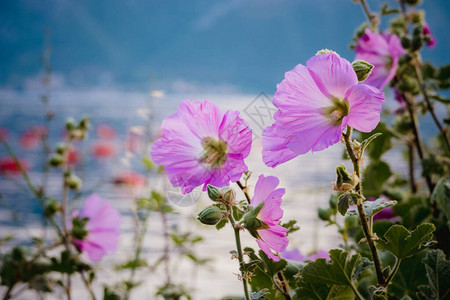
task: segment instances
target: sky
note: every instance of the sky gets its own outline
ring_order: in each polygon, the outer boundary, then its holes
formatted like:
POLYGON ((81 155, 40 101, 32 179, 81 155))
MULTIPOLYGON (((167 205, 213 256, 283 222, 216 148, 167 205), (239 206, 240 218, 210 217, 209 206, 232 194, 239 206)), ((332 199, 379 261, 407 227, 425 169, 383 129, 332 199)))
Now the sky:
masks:
MULTIPOLYGON (((67 0, 0 0, 0 87, 18 90, 32 88, 40 83, 42 68, 41 55, 45 46, 44 33, 46 29, 50 32, 51 57, 54 88, 68 87, 77 88, 102 87, 141 91, 157 88, 175 92, 210 91, 220 93, 243 93, 274 92, 284 73, 300 63, 305 64, 306 60, 323 48, 333 49, 349 60, 354 59, 354 53, 348 48, 355 29, 365 20, 361 7, 350 0, 196 0, 189 1, 123 0, 74 1, 67 0)), ((424 58, 438 64, 449 63, 450 40, 447 35, 450 24, 450 0, 425 0, 423 6, 427 12, 427 20, 438 41, 437 47, 431 51, 425 49, 424 58)), ((382 6, 386 1, 368 0, 373 10, 382 6)), ((396 1, 387 1, 395 6, 396 1)))

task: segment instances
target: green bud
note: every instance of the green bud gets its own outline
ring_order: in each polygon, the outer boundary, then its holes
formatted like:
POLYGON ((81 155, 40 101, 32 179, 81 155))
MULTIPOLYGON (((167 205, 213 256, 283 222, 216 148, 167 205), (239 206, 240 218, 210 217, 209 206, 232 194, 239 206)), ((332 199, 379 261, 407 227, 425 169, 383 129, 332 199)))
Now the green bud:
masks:
POLYGON ((420 0, 406 0, 406 3, 410 5, 415 5, 419 4, 420 0))
POLYGON ((422 24, 425 19, 425 15, 424 11, 420 10, 421 11, 412 11, 410 14, 412 23, 417 24, 422 24))
POLYGON ((404 35, 401 39, 401 44, 404 49, 408 49, 411 45, 411 41, 409 37, 405 36, 404 35))
POLYGON ((61 155, 63 155, 66 151, 68 148, 68 146, 64 143, 60 143, 57 147, 56 152, 61 155))
POLYGON ((350 175, 343 164, 340 164, 342 165, 336 167, 336 171, 337 177, 336 183, 334 185, 334 190, 341 191, 345 191, 353 189, 356 184, 360 181, 356 179, 355 176, 350 175))
POLYGON ((222 214, 220 210, 217 206, 209 206, 204 209, 199 213, 197 218, 202 224, 209 225, 216 225, 222 218, 222 214))
POLYGON ((65 126, 68 131, 71 131, 76 128, 75 120, 72 118, 68 118, 66 121, 65 126))
POLYGON ((334 195, 332 195, 331 197, 330 195, 329 201, 329 205, 331 209, 337 209, 338 199, 338 197, 334 195))
POLYGON ((261 202, 258 206, 254 207, 248 207, 251 209, 244 215, 243 219, 244 225, 251 235, 256 238, 260 238, 258 233, 257 230, 270 228, 269 227, 269 226, 259 219, 258 220, 258 215, 264 205, 264 202, 261 202))
POLYGON ((218 188, 208 184, 207 186, 207 190, 208 196, 212 201, 216 201, 221 197, 220 190, 218 188))
POLYGON ((81 180, 78 176, 74 175, 71 175, 66 178, 66 183, 68 187, 72 190, 80 190, 82 185, 82 181, 81 180))
POLYGON ((330 210, 328 209, 318 208, 318 215, 321 220, 326 221, 330 220, 330 210))
POLYGON ((44 211, 45 216, 50 217, 48 216, 53 216, 56 212, 60 210, 60 206, 58 202, 54 200, 50 200, 46 205, 44 211))
POLYGON ((81 130, 85 131, 90 129, 90 117, 86 116, 82 118, 79 123, 78 128, 81 130))
POLYGON ((361 82, 367 79, 370 75, 374 66, 371 64, 363 60, 355 60, 352 64, 352 66, 357 76, 359 82, 360 81, 361 82))
POLYGON ((228 189, 222 196, 222 198, 228 203, 232 203, 235 199, 235 195, 236 197, 234 190, 232 189, 228 189))
POLYGON ((57 153, 56 153, 52 155, 51 156, 48 161, 49 164, 54 167, 58 167, 62 165, 64 160, 62 155, 57 153))
POLYGON ((423 27, 420 23, 419 25, 416 25, 413 30, 413 36, 416 37, 420 37, 423 33, 423 27))
POLYGON ((90 218, 84 217, 86 218, 79 218, 77 217, 72 219, 72 226, 71 235, 77 239, 80 240, 82 240, 87 236, 88 232, 86 229, 86 225, 89 219, 90 218))

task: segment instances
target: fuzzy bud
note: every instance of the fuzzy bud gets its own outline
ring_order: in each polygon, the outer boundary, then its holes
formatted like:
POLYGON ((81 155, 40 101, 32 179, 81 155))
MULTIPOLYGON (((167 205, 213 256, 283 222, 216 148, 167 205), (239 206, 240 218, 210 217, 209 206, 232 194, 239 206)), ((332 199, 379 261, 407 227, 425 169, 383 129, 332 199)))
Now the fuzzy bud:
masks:
POLYGON ((233 203, 236 197, 236 195, 233 189, 228 189, 223 193, 222 198, 223 198, 225 202, 229 203, 233 203))
POLYGON ((220 190, 216 187, 209 185, 207 185, 207 189, 208 197, 213 201, 217 201, 221 196, 220 190))
POLYGON ((53 216, 56 212, 60 210, 60 206, 57 201, 53 200, 51 200, 45 205, 44 212, 45 216, 50 217, 48 216, 53 216))
POLYGON ((61 154, 57 153, 55 153, 49 158, 48 163, 53 167, 58 167, 62 165, 64 160, 63 156, 61 154))
POLYGON ((80 190, 82 185, 82 181, 81 180, 78 176, 74 175, 71 175, 66 178, 66 185, 72 190, 80 190))
POLYGON ((409 37, 405 36, 404 35, 401 39, 401 42, 402 46, 404 49, 408 49, 411 45, 411 41, 409 37))
POLYGON ((359 182, 359 178, 354 174, 350 175, 343 164, 340 164, 342 165, 336 167, 337 179, 334 185, 333 189, 337 191, 347 191, 353 189, 359 182))
POLYGON ((363 60, 355 60, 352 64, 352 66, 357 76, 359 82, 360 81, 361 82, 367 79, 370 75, 374 66, 371 64, 363 60))
POLYGON ((57 146, 56 150, 57 154, 63 155, 66 151, 67 151, 68 147, 65 143, 61 143, 57 146))
POLYGON ((80 121, 78 127, 80 130, 84 130, 85 131, 90 129, 90 117, 86 116, 87 117, 83 117, 80 121))
POLYGON ((68 131, 71 131, 76 128, 75 120, 72 118, 68 118, 66 121, 65 126, 68 131))
POLYGON ((202 224, 209 225, 216 225, 222 218, 222 214, 220 210, 217 206, 209 206, 211 207, 207 207, 200 212, 197 217, 197 218, 202 224))

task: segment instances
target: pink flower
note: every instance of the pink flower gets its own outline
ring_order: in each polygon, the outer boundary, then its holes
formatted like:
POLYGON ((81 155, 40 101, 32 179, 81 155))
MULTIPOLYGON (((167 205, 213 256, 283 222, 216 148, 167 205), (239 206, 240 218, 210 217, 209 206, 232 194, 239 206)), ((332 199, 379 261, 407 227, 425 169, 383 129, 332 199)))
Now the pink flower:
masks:
POLYGON ((164 167, 173 186, 181 187, 182 193, 186 193, 203 184, 204 192, 208 184, 219 187, 228 186, 230 181, 235 182, 239 180, 242 174, 248 170, 244 160, 249 154, 251 148, 252 134, 246 121, 242 119, 238 111, 228 111, 223 114, 216 105, 207 101, 195 101, 185 100, 180 103, 177 113, 165 118, 162 124, 162 134, 160 139, 155 142, 151 150, 151 155, 154 162, 164 167))
POLYGON ((144 175, 131 171, 127 172, 125 172, 120 174, 115 177, 114 176, 113 183, 116 185, 126 185, 132 187, 141 187, 145 186, 146 182, 146 179, 144 175))
POLYGON ((426 36, 428 36, 429 40, 427 41, 426 42, 427 47, 430 48, 434 48, 436 44, 436 39, 434 35, 432 33, 430 29, 430 27, 426 21, 423 25, 423 34, 426 36))
POLYGON ((254 196, 251 201, 250 206, 255 207, 262 204, 263 205, 257 216, 257 219, 263 222, 265 226, 257 230, 257 243, 261 250, 270 258, 275 261, 279 261, 279 257, 273 254, 272 250, 279 252, 285 251, 289 242, 286 236, 288 229, 278 225, 283 215, 283 210, 281 209, 282 197, 285 193, 285 189, 282 188, 276 189, 279 183, 279 179, 275 177, 271 176, 266 177, 261 175, 256 183, 254 196))
POLYGON ((327 251, 321 249, 314 253, 308 256, 304 256, 298 249, 294 248, 295 249, 284 251, 281 255, 283 259, 285 259, 299 262, 310 261, 314 261, 318 258, 324 258, 328 260, 330 259, 329 254, 327 251))
POLYGON ((114 144, 110 142, 101 140, 93 144, 91 150, 93 156, 97 158, 104 159, 114 157, 116 154, 116 148, 114 144))
MULTIPOLYGON (((99 195, 94 194, 89 196, 86 200, 84 208, 73 212, 72 219, 84 220, 84 218, 88 218, 84 228, 87 232, 80 238, 74 237, 74 243, 82 252, 86 252, 88 256, 92 261, 97 262, 101 260, 104 255, 115 252, 118 244, 120 229, 121 217, 118 211, 112 208, 108 202, 104 201, 99 195)), ((73 228, 72 224, 68 224, 69 231, 73 228)))
POLYGON ((392 80, 395 75, 398 65, 398 60, 401 55, 405 54, 405 50, 402 48, 400 40, 397 35, 384 33, 382 34, 372 32, 370 28, 366 28, 364 35, 359 38, 357 45, 355 48, 356 54, 356 59, 364 60, 374 65, 371 75, 365 80, 366 84, 371 85, 381 90, 392 80))
POLYGON ((97 136, 101 139, 111 140, 115 138, 117 134, 115 129, 107 124, 99 124, 96 129, 96 132, 97 136))
MULTIPOLYGON (((9 175, 18 175, 21 173, 19 165, 10 157, 1 157, 0 160, 0 173, 1 173, 9 175)), ((20 158, 19 157, 18 161, 21 167, 27 172, 30 168, 30 164, 26 159, 20 158)))
POLYGON ((265 129, 262 135, 263 159, 267 166, 274 167, 299 155, 312 151, 320 151, 338 142, 344 129, 348 125, 363 132, 370 132, 376 127, 380 119, 381 105, 384 101, 384 94, 374 87, 363 84, 358 84, 358 79, 350 63, 333 52, 326 54, 318 54, 307 61, 306 67, 300 64, 285 74, 285 78, 278 86, 272 102, 279 109, 274 115, 275 123, 265 129))
POLYGON ((32 150, 36 149, 39 145, 41 143, 42 139, 46 137, 48 133, 46 127, 41 125, 37 125, 31 127, 22 134, 20 138, 20 145, 26 149, 32 150))

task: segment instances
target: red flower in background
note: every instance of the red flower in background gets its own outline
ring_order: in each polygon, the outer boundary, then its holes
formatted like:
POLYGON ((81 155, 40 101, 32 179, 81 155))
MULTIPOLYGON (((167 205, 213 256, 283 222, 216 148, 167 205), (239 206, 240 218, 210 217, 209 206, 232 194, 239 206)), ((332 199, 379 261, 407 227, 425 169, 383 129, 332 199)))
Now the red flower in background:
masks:
POLYGON ((116 148, 114 144, 110 142, 102 141, 97 141, 97 142, 93 144, 91 149, 92 153, 93 156, 97 158, 101 158, 101 159, 114 157, 116 154, 116 148))
POLYGON ((117 175, 113 180, 114 184, 119 185, 127 185, 133 187, 140 187, 145 186, 146 182, 146 178, 142 174, 131 171, 117 175))
POLYGON ((96 129, 96 133, 99 139, 111 140, 115 138, 116 138, 117 134, 115 129, 112 127, 106 124, 99 124, 96 129))
MULTIPOLYGON (((0 159, 0 171, 1 173, 11 175, 20 174, 20 170, 19 165, 17 165, 15 161, 10 157, 3 157, 1 158, 0 159)), ((19 163, 26 172, 30 169, 30 164, 27 160, 23 159, 19 159, 19 163)))
POLYGON ((36 125, 36 126, 31 127, 24 132, 20 137, 20 145, 24 148, 29 150, 33 150, 37 148, 42 140, 44 138, 47 136, 48 132, 45 126, 40 125, 36 125))

